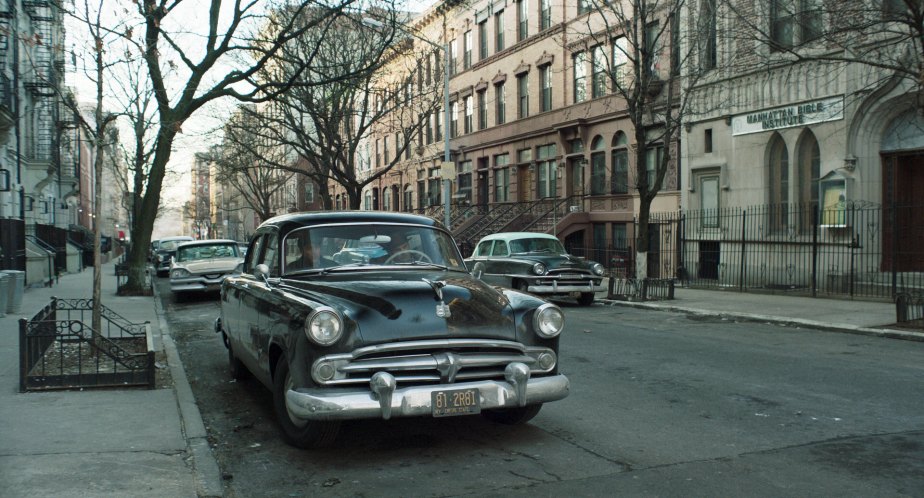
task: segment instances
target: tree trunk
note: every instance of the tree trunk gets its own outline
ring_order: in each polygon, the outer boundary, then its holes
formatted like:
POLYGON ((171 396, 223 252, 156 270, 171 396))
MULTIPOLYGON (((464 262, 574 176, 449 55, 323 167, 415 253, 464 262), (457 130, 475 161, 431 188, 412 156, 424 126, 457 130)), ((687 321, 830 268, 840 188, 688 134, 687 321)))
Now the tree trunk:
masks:
POLYGON ((162 127, 158 135, 156 148, 149 174, 147 187, 141 203, 140 215, 135 224, 132 235, 133 239, 128 260, 129 268, 128 279, 124 288, 127 293, 134 294, 144 294, 146 282, 145 273, 147 265, 147 255, 159 204, 162 184, 166 169, 166 165, 171 155, 171 145, 176 132, 166 130, 162 127))

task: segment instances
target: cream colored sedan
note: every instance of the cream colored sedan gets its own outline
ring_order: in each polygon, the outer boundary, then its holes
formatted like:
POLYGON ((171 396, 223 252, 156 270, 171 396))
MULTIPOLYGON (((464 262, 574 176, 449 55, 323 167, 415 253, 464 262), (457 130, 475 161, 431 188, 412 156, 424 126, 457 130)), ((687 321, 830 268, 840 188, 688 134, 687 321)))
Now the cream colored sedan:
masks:
POLYGON ((182 293, 193 292, 216 292, 220 290, 221 284, 226 277, 240 274, 243 268, 243 259, 236 241, 221 239, 210 239, 184 243, 178 246, 176 254, 172 259, 169 273, 171 289, 175 296, 179 297, 182 293))

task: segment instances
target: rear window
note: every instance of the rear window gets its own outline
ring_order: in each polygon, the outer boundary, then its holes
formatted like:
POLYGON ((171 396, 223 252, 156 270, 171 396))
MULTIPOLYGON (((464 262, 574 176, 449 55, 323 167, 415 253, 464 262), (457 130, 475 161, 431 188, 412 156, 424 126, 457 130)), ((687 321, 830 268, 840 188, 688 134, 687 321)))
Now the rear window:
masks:
POLYGON ((177 262, 227 258, 235 258, 239 257, 238 248, 236 244, 211 244, 207 245, 197 245, 182 247, 178 251, 176 257, 177 262))

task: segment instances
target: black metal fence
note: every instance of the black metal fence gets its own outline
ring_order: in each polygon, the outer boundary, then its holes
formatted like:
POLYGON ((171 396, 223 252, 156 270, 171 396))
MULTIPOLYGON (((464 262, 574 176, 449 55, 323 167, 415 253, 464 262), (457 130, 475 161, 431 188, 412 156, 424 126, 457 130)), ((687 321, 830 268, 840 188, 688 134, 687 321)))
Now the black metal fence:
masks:
MULTIPOLYGON (((817 205, 769 205, 676 213, 658 213, 651 216, 648 262, 648 276, 655 278, 677 278, 679 285, 703 288, 717 288, 742 291, 756 290, 798 294, 893 299, 900 293, 924 291, 924 205, 887 207, 865 203, 846 203, 834 209, 819 210, 817 205)), ((604 264, 613 277, 634 277, 634 248, 596 248, 568 247, 570 252, 604 264)), ((627 232, 635 234, 634 225, 627 232)))
POLYGON ((155 388, 154 350, 148 324, 133 324, 101 305, 102 329, 94 336, 90 323, 92 315, 92 300, 82 299, 71 300, 52 298, 51 303, 38 312, 31 320, 20 319, 20 391, 102 387, 141 386, 155 388))
POLYGON ((19 219, 4 218, 0 220, 0 269, 7 269, 25 271, 26 267, 25 234, 25 225, 23 220, 19 219))

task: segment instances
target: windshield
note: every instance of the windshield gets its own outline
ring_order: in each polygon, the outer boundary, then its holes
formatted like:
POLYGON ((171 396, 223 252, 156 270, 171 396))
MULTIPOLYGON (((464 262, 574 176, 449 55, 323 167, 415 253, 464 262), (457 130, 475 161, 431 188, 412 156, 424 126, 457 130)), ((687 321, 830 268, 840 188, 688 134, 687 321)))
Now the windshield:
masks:
POLYGON ((397 266, 436 266, 465 271, 458 249, 448 234, 432 227, 416 225, 384 224, 346 224, 309 227, 293 230, 283 239, 284 260, 284 274, 308 270, 374 265, 397 266))
POLYGON ((558 239, 548 238, 527 238, 509 241, 510 253, 522 253, 539 252, 553 254, 564 254, 565 250, 558 239))
POLYGON ((176 257, 176 262, 183 262, 212 259, 225 258, 236 258, 240 257, 236 244, 207 244, 203 245, 197 245, 182 247, 178 249, 176 257))

